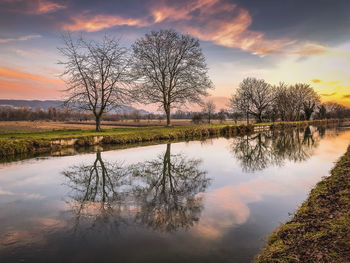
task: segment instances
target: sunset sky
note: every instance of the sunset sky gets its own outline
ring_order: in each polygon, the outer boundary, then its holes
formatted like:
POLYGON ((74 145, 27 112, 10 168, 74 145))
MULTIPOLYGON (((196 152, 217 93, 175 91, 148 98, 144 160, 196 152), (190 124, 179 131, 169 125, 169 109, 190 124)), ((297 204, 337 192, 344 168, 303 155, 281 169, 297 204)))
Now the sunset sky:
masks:
POLYGON ((291 84, 298 82, 309 83, 318 91, 324 101, 334 101, 350 106, 350 0, 240 0, 146 1, 103 1, 75 0, 59 1, 35 0, 0 0, 0 99, 61 99, 64 85, 58 76, 63 70, 57 63, 59 56, 57 48, 63 44, 59 37, 63 32, 70 31, 76 34, 82 33, 86 38, 99 39, 106 33, 119 37, 124 46, 128 47, 139 37, 152 30, 171 28, 183 33, 188 33, 200 39, 204 54, 207 59, 210 77, 216 87, 211 93, 218 107, 225 107, 227 99, 234 91, 242 79, 248 76, 262 78, 272 84, 277 84, 281 81, 291 84))

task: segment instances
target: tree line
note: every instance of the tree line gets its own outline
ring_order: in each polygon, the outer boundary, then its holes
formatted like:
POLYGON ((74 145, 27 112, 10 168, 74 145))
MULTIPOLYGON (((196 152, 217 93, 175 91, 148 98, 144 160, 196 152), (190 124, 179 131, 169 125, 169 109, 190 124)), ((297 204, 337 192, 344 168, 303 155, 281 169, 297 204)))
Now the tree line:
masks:
POLYGON ((292 85, 288 85, 281 81, 278 85, 272 85, 261 79, 248 77, 243 80, 236 91, 230 99, 230 107, 232 111, 245 117, 248 124, 251 117, 258 122, 265 120, 277 121, 275 120, 288 121, 310 120, 312 116, 317 119, 334 118, 341 118, 350 117, 350 109, 342 105, 333 102, 325 103, 321 103, 320 97, 313 88, 309 84, 299 83, 292 85))
MULTIPOLYGON (((68 108, 57 108, 52 106, 45 110, 39 107, 33 109, 29 107, 0 107, 0 121, 90 121, 94 120, 94 116, 91 112, 72 110, 68 108)), ((141 120, 163 120, 165 119, 163 115, 155 114, 151 113, 147 114, 142 114, 137 110, 136 110, 119 113, 108 113, 104 114, 103 119, 106 121, 120 121, 133 120, 137 122, 141 120)))

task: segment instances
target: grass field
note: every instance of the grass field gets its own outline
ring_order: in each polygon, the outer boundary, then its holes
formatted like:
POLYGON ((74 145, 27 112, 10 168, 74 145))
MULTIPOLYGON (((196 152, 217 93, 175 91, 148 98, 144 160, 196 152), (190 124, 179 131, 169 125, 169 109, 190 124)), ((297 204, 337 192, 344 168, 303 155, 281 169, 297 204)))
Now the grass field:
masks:
MULTIPOLYGON (((76 129, 87 130, 91 130, 95 129, 95 125, 93 121, 83 122, 65 122, 43 121, 13 121, 1 122, 0 120, 0 133, 27 133, 40 132, 60 130, 69 130, 76 129)), ((146 120, 140 120, 140 122, 136 122, 132 120, 128 120, 121 122, 110 122, 106 121, 102 122, 102 129, 120 128, 127 127, 143 127, 154 126, 158 127, 165 126, 166 123, 163 119, 161 122, 157 120, 148 121, 146 120)), ((173 126, 193 126, 194 124, 189 120, 173 120, 172 122, 173 126)), ((222 123, 216 120, 211 123, 213 125, 234 125, 236 122, 229 120, 222 123)), ((242 121, 238 123, 240 124, 246 123, 242 121)), ((201 124, 206 126, 206 123, 201 124)))
POLYGON ((189 122, 185 125, 178 125, 170 127, 160 126, 113 126, 113 123, 106 123, 102 124, 103 132, 95 132, 93 123, 70 123, 48 122, 4 122, 0 123, 0 157, 17 154, 41 152, 47 152, 59 148, 73 146, 90 146, 100 144, 124 144, 164 140, 172 140, 183 139, 187 140, 196 139, 209 136, 236 135, 242 135, 253 132, 257 127, 267 126, 267 129, 282 129, 292 127, 300 127, 312 124, 319 124, 323 125, 330 122, 325 121, 302 121, 298 122, 288 122, 262 123, 254 125, 247 125, 207 124, 195 125, 189 122))

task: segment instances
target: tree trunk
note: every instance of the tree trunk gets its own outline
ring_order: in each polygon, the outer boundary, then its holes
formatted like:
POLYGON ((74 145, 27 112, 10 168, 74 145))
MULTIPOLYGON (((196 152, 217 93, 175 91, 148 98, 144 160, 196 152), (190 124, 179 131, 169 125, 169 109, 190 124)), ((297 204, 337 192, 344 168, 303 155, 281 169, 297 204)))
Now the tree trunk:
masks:
POLYGON ((97 132, 101 132, 100 123, 101 125, 101 116, 97 115, 95 115, 96 123, 96 130, 97 132))
POLYGON ((246 115, 247 125, 249 125, 249 113, 247 111, 246 115))
POLYGON ((167 119, 167 126, 171 126, 170 112, 170 108, 169 106, 166 110, 166 113, 167 117, 166 115, 167 119))

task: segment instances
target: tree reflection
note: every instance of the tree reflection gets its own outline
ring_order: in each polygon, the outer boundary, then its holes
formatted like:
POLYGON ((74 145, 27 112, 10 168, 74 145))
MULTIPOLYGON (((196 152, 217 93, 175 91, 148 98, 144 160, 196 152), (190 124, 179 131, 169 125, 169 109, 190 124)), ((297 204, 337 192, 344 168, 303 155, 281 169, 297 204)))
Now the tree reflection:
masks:
POLYGON ((92 227, 103 228, 110 231, 110 227, 116 228, 122 223, 137 223, 161 231, 171 231, 192 226, 199 218, 202 208, 202 200, 198 193, 205 191, 209 181, 206 177, 206 172, 198 168, 202 160, 188 158, 182 154, 171 155, 171 145, 167 144, 165 153, 153 160, 128 166, 124 166, 119 162, 112 163, 102 160, 100 151, 96 153, 96 158, 92 165, 81 165, 73 166, 62 172, 67 179, 67 184, 71 190, 69 203, 75 216, 75 229, 84 222, 92 227))
POLYGON ((70 204, 75 215, 76 221, 75 227, 77 228, 81 220, 89 221, 92 228, 99 224, 109 225, 112 227, 119 225, 124 204, 128 194, 127 186, 131 184, 127 176, 128 172, 120 163, 111 163, 103 161, 101 157, 101 152, 96 152, 96 158, 92 165, 87 165, 73 166, 63 172, 64 175, 68 180, 67 184, 72 191, 70 204))
POLYGON ((198 168, 202 160, 194 159, 188 159, 182 154, 171 155, 171 145, 168 143, 165 153, 154 160, 139 164, 134 166, 133 173, 135 177, 141 179, 142 185, 134 188, 135 198, 140 207, 140 210, 136 217, 136 220, 154 229, 162 231, 173 231, 182 228, 187 228, 193 225, 199 218, 202 208, 202 200, 198 193, 205 191, 209 181, 206 176, 206 172, 198 168))
POLYGON ((314 148, 318 146, 318 142, 322 135, 319 131, 314 131, 309 127, 302 129, 297 129, 282 131, 274 131, 236 138, 234 140, 231 146, 232 151, 236 158, 240 161, 243 171, 248 172, 253 172, 262 170, 272 165, 282 166, 285 160, 296 162, 304 161, 310 157, 314 148))

